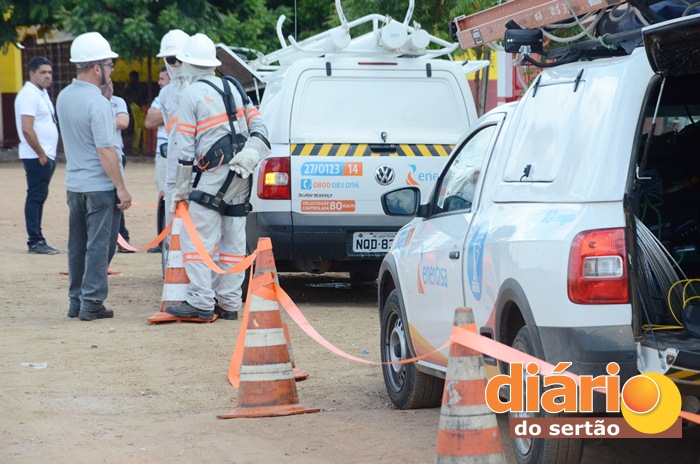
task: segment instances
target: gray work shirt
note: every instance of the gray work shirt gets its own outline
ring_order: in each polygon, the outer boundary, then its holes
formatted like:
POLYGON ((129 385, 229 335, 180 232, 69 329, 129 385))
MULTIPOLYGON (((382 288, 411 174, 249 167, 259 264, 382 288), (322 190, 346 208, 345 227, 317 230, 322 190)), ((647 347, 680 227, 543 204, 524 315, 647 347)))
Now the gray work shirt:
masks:
POLYGON ((113 95, 110 101, 110 105, 112 109, 112 112, 115 118, 115 138, 117 151, 122 159, 124 156, 123 148, 124 146, 122 136, 122 132, 120 129, 116 129, 116 119, 117 115, 122 114, 129 114, 125 100, 120 97, 113 95))
POLYGON ((73 192, 93 192, 114 190, 115 186, 102 167, 97 148, 116 147, 115 132, 116 126, 110 103, 102 94, 98 87, 90 83, 74 79, 72 83, 59 93, 57 100, 57 112, 66 159, 65 184, 67 190, 73 192))

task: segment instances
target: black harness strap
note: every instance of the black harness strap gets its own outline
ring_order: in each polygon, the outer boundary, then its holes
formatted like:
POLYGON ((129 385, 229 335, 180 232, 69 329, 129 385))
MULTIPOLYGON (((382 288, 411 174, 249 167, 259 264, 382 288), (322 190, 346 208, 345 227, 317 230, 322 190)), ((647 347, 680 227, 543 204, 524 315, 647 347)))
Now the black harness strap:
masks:
MULTIPOLYGON (((241 95, 244 106, 250 102, 249 98, 238 81, 229 76, 222 77, 223 92, 213 83, 204 79, 200 81, 214 88, 222 97, 228 117, 230 133, 215 143, 205 156, 198 161, 196 168, 196 173, 192 188, 196 188, 203 172, 213 163, 217 166, 228 163, 242 147, 239 137, 234 128, 233 121, 236 117, 237 109, 229 82, 233 83, 241 95), (221 143, 227 136, 231 142, 221 143), (232 150, 235 144, 236 150, 232 150)), ((215 196, 199 190, 192 190, 189 196, 190 200, 195 202, 206 208, 214 210, 225 216, 232 216, 237 217, 246 216, 252 208, 247 198, 243 204, 233 205, 228 205, 222 200, 236 173, 229 170, 226 179, 215 196)))

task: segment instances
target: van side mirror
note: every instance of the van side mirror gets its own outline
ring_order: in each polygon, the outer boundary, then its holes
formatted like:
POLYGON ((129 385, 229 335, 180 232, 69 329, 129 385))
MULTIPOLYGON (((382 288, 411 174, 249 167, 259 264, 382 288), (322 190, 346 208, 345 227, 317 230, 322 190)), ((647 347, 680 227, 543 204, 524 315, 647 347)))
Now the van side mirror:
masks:
POLYGON ((402 188, 385 193, 381 197, 381 203, 385 214, 392 216, 415 216, 419 209, 421 196, 420 191, 417 187, 410 186, 402 188))
POLYGON ((543 32, 539 29, 506 29, 504 39, 504 48, 507 53, 520 53, 522 48, 525 47, 525 54, 528 54, 532 52, 538 53, 543 51, 543 32))

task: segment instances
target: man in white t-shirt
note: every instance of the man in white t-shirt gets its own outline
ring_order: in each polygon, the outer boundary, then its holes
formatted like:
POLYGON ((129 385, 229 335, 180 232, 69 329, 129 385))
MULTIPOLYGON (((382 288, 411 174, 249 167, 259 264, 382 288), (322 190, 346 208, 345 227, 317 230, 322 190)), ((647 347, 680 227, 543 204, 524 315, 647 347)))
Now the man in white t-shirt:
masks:
POLYGON ((56 151, 59 137, 54 107, 46 89, 52 85, 52 67, 50 61, 43 57, 38 56, 31 59, 28 64, 29 72, 29 79, 17 95, 14 106, 17 129, 20 139, 19 156, 24 165, 27 182, 27 194, 25 204, 25 219, 28 236, 27 244, 29 253, 40 254, 55 254, 59 251, 48 245, 42 233, 41 224, 44 203, 48 195, 49 184, 55 169, 56 151))
MULTIPOLYGON (((160 98, 156 96, 149 109, 145 119, 145 128, 150 129, 157 128, 157 144, 155 158, 155 176, 158 192, 157 227, 157 233, 160 234, 165 225, 165 202, 164 198, 165 194, 167 146, 168 142, 168 135, 163 118, 163 111, 160 98)), ((161 89, 170 83, 170 77, 164 64, 160 70, 158 84, 161 89)), ((148 250, 149 253, 161 253, 161 246, 160 244, 148 250)))

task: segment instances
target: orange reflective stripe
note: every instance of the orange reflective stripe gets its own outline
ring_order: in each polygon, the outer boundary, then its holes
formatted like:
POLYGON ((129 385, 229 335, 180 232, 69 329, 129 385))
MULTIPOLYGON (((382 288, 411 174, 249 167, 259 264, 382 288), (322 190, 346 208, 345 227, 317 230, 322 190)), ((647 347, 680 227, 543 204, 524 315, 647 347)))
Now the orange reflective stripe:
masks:
POLYGON ((180 126, 178 126, 177 131, 178 133, 182 133, 192 135, 196 135, 196 130, 192 129, 190 129, 180 126))
POLYGON ((228 122, 228 120, 226 121, 216 122, 211 124, 207 126, 202 127, 198 127, 197 132, 201 134, 202 133, 212 128, 219 126, 228 122))
POLYGON ((219 263, 232 264, 242 261, 245 257, 244 255, 219 254, 219 260, 218 258, 219 263))
POLYGON ((253 108, 247 111, 247 122, 249 122, 254 118, 260 116, 259 110, 257 108, 253 108))
POLYGON ((197 122, 197 127, 202 126, 212 121, 217 120, 224 119, 228 120, 227 114, 226 113, 222 113, 222 114, 217 115, 197 122))

